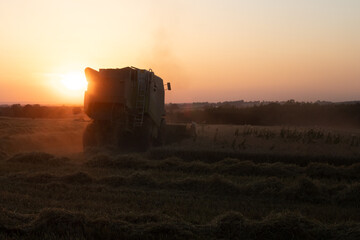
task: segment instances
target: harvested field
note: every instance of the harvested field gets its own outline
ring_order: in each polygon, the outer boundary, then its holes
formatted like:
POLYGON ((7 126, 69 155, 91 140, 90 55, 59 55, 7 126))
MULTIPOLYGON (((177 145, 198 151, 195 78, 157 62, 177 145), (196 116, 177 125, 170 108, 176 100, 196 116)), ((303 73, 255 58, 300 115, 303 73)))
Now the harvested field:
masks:
POLYGON ((56 120, 39 120, 0 118, 0 239, 197 239, 360 239, 360 174, 359 147, 356 143, 359 130, 324 129, 272 127, 222 126, 222 133, 219 126, 204 126, 204 131, 199 127, 199 134, 195 142, 191 139, 178 143, 150 150, 146 153, 120 153, 104 149, 95 149, 91 153, 83 154, 81 148, 81 134, 87 123, 70 119, 56 120), (331 138, 340 140, 326 140, 330 133, 331 138))

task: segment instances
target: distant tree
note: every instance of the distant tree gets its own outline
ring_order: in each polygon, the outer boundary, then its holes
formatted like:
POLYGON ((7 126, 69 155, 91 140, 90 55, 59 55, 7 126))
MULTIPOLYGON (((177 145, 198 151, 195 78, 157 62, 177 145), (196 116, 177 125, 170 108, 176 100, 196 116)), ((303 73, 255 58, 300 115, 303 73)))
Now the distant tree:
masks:
POLYGON ((11 105, 11 115, 15 117, 21 117, 22 113, 22 108, 20 104, 15 104, 11 105))

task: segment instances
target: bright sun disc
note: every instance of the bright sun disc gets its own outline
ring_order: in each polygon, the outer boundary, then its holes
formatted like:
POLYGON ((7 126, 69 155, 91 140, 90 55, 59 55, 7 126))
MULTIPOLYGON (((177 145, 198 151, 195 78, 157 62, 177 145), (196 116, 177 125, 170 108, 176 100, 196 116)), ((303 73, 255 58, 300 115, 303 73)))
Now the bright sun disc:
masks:
POLYGON ((87 87, 87 82, 84 74, 80 73, 70 73, 63 75, 61 78, 61 82, 63 86, 69 90, 73 91, 77 91, 81 90, 85 91, 87 87))

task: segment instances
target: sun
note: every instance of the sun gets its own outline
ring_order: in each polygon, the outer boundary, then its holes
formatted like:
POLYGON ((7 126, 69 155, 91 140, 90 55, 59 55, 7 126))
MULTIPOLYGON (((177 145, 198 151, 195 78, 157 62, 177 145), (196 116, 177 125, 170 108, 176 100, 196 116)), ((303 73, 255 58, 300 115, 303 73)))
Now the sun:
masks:
POLYGON ((82 73, 81 73, 74 72, 70 73, 62 75, 61 79, 61 83, 67 90, 74 91, 85 91, 87 88, 87 82, 84 74, 82 73))
POLYGON ((45 83, 47 87, 50 87, 53 92, 54 97, 57 101, 61 101, 64 103, 75 103, 77 104, 83 102, 84 96, 85 91, 87 91, 87 83, 85 75, 83 71, 67 71, 62 73, 55 72, 46 74, 46 79, 45 83))

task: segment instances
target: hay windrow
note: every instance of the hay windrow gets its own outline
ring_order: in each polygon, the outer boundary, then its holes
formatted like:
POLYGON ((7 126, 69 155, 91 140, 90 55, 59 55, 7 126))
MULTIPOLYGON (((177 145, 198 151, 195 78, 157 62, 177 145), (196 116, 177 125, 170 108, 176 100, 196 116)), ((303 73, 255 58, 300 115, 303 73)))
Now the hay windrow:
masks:
POLYGON ((62 237, 67 237, 83 239, 96 239, 100 237, 103 239, 159 239, 198 239, 284 239, 345 239, 354 240, 360 235, 360 225, 353 223, 330 225, 322 223, 318 221, 306 218, 297 213, 291 212, 287 212, 271 214, 260 220, 253 220, 245 217, 241 214, 237 212, 231 212, 225 213, 216 217, 207 224, 199 225, 181 220, 175 220, 165 215, 158 214, 133 216, 131 215, 125 215, 119 216, 115 219, 105 218, 91 218, 83 214, 60 209, 45 209, 37 214, 31 215, 15 214, 5 210, 0 211, 0 219, 18 219, 7 224, 0 220, 0 229, 2 229, 0 236, 4 237, 19 236, 45 236, 51 233, 55 238, 62 237))
POLYGON ((334 143, 337 132, 332 132, 332 141, 325 143, 326 137, 319 139, 315 135, 322 129, 314 131, 304 128, 296 128, 303 138, 299 140, 278 136, 283 127, 227 126, 204 126, 204 131, 210 131, 210 141, 204 142, 200 133, 196 143, 192 140, 156 148, 141 154, 117 151, 111 147, 97 148, 85 153, 81 152, 81 134, 85 125, 71 120, 43 120, 5 119, 9 124, 0 130, 0 233, 0 239, 290 239, 360 239, 359 190, 360 171, 359 150, 360 129, 348 129, 347 136, 358 135, 351 138, 341 138, 339 143, 334 143), (219 129, 215 144, 211 129, 219 129), (316 146, 320 140, 324 142, 320 147, 316 146), (233 148, 228 148, 233 143, 233 148))
POLYGON ((163 159, 175 156, 183 159, 187 161, 201 161, 209 163, 212 163, 220 161, 226 158, 231 158, 243 160, 249 160, 255 163, 274 163, 278 162, 292 164, 304 167, 313 162, 323 163, 338 166, 346 166, 359 163, 359 157, 355 156, 327 155, 306 155, 290 153, 264 153, 257 151, 254 152, 250 151, 237 151, 215 150, 204 149, 194 150, 174 148, 162 148, 158 149, 152 149, 147 156, 151 159, 163 159))
POLYGON ((76 173, 60 177, 60 180, 65 183, 72 184, 91 184, 94 180, 93 178, 86 173, 82 172, 78 172, 76 173))
POLYGON ((339 204, 351 205, 360 206, 360 183, 356 183, 347 187, 337 195, 337 200, 339 204))
POLYGON ((60 166, 69 163, 69 159, 64 157, 56 157, 53 155, 48 153, 42 152, 32 152, 28 153, 20 153, 15 155, 11 157, 6 161, 9 163, 17 163, 22 164, 37 165, 56 166, 60 166))
POLYGON ((116 157, 113 157, 103 153, 100 153, 95 155, 91 157, 90 158, 85 164, 90 167, 107 168, 113 168, 124 169, 128 168, 135 169, 142 169, 147 163, 147 161, 142 159, 143 158, 139 155, 134 154, 134 155, 128 154, 130 155, 120 155, 116 157))
POLYGON ((348 185, 341 183, 323 184, 321 181, 304 176, 300 176, 292 179, 292 181, 277 177, 268 177, 255 179, 251 181, 242 182, 235 181, 228 178, 226 176, 214 174, 209 176, 189 177, 182 179, 168 179, 157 176, 152 173, 144 171, 136 171, 129 175, 114 175, 101 178, 97 178, 85 172, 81 171, 64 175, 57 175, 44 173, 25 175, 20 174, 16 175, 8 175, 6 179, 14 183, 22 182, 29 184, 46 185, 45 188, 53 191, 57 189, 61 192, 67 191, 71 186, 82 185, 89 188, 106 187, 123 189, 125 188, 130 189, 134 188, 149 191, 163 190, 169 192, 190 192, 202 194, 208 194, 216 196, 241 198, 241 196, 264 198, 275 200, 288 201, 302 203, 313 203, 317 204, 322 203, 332 204, 343 203, 347 206, 358 206, 359 203, 358 198, 359 188, 358 184, 348 185))
POLYGON ((76 173, 60 176, 55 175, 46 173, 43 173, 20 177, 20 179, 24 179, 27 182, 41 184, 47 184, 52 182, 56 182, 68 184, 88 184, 93 183, 94 179, 86 173, 82 172, 76 172, 76 173))
POLYGON ((107 185, 113 187, 135 186, 142 187, 150 187, 154 188, 159 187, 159 183, 151 177, 151 175, 138 172, 126 177, 122 176, 112 176, 104 178, 98 179, 98 183, 107 185))
POLYGON ((26 176, 26 181, 30 182, 31 183, 47 183, 52 182, 58 179, 57 176, 55 176, 51 174, 46 173, 43 173, 39 174, 31 175, 27 177, 26 176))
POLYGON ((237 194, 241 191, 238 186, 230 181, 225 179, 220 176, 215 175, 205 179, 189 178, 182 180, 169 182, 162 185, 172 189, 182 190, 180 191, 186 191, 203 192, 211 194, 223 194, 232 195, 237 194))
POLYGON ((292 177, 307 176, 313 178, 323 178, 340 180, 343 179, 360 179, 359 170, 360 172, 360 163, 344 166, 336 166, 325 163, 312 163, 303 167, 293 164, 280 162, 270 163, 256 163, 252 161, 230 158, 226 158, 220 161, 212 163, 208 163, 201 161, 195 161, 189 162, 182 159, 173 157, 160 160, 151 160, 135 155, 120 155, 116 157, 111 157, 108 155, 100 154, 92 157, 84 165, 95 168, 121 169, 138 170, 146 171, 151 170, 181 172, 189 174, 212 175, 216 174, 238 176, 257 176, 292 177))
POLYGON ((266 179, 258 181, 253 182, 242 187, 242 189, 246 194, 253 195, 265 195, 271 197, 278 197, 279 193, 284 189, 285 185, 285 184, 275 177, 271 177, 266 179))
POLYGON ((292 185, 283 189, 281 193, 283 198, 291 200, 300 201, 319 203, 325 202, 329 200, 328 197, 329 197, 324 189, 327 187, 321 186, 310 179, 304 177, 299 179, 292 185))
POLYGON ((0 150, 0 161, 5 160, 8 156, 9 155, 5 152, 0 150))

